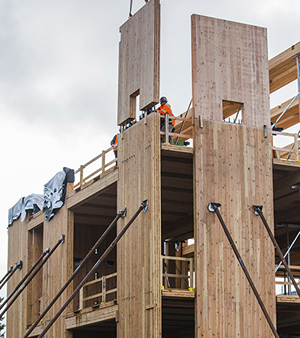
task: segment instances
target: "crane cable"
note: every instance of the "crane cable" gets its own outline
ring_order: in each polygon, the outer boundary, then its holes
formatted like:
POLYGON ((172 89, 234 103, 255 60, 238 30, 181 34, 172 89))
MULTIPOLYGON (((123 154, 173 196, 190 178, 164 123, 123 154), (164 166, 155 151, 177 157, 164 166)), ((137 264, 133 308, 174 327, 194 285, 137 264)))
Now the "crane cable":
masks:
POLYGON ((133 17, 132 16, 132 8, 133 0, 130 1, 130 5, 129 18, 133 17))
MULTIPOLYGON (((132 10, 133 0, 130 0, 130 5, 129 18, 133 17, 132 16, 132 10)), ((145 3, 148 3, 149 0, 145 0, 145 3)))

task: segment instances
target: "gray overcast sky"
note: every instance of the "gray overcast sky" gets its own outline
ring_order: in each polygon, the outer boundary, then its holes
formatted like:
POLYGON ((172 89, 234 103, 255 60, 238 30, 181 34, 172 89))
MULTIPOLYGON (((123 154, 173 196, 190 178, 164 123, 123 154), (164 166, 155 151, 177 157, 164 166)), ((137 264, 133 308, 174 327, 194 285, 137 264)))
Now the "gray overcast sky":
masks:
MULTIPOLYGON (((0 133, 1 165, 0 169, 1 185, 0 210, 0 277, 7 271, 7 219, 8 209, 14 205, 20 197, 43 192, 43 185, 65 166, 75 169, 108 147, 112 135, 116 132, 119 26, 128 19, 130 0, 26 0, 0 0, 0 133)), ((250 1, 234 0, 213 0, 209 1, 191 0, 161 0, 161 95, 167 96, 176 115, 187 109, 191 96, 191 87, 190 16, 194 13, 266 27, 268 31, 269 45, 269 59, 299 41, 299 26, 300 0, 254 0, 250 1)), ((289 88, 289 92, 283 90, 280 98, 271 98, 272 106, 297 94, 295 82, 289 88)), ((133 0, 133 13, 145 4, 144 0, 133 0)))

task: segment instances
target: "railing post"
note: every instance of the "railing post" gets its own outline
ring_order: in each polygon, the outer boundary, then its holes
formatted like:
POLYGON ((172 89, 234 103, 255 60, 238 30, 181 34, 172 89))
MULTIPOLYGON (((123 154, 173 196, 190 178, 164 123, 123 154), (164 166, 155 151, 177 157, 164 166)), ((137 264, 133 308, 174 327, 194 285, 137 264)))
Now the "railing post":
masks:
POLYGON ((102 302, 105 303, 106 301, 106 278, 104 275, 102 278, 102 302))
POLYGON ((294 134, 294 146, 295 156, 295 160, 297 161, 299 160, 299 156, 298 141, 298 134, 296 134, 298 133, 294 134))
POLYGON ((160 268, 161 273, 159 274, 161 274, 160 278, 163 288, 165 284, 164 281, 164 276, 163 278, 164 273, 163 268, 164 270, 164 260, 162 255, 161 257, 161 262, 160 260, 161 270, 160 268))
POLYGON ((105 152, 103 149, 102 154, 102 174, 105 170, 105 152))
POLYGON ((190 288, 191 288, 195 287, 193 285, 193 258, 190 258, 190 288))
POLYGON ((80 289, 79 294, 79 309, 83 309, 84 307, 84 300, 83 302, 84 294, 84 286, 80 289))
POLYGON ((83 182, 83 172, 84 166, 82 165, 80 165, 80 188, 82 188, 83 182))
POLYGON ((169 131, 168 127, 169 125, 169 116, 167 113, 165 116, 165 143, 169 143, 169 131))

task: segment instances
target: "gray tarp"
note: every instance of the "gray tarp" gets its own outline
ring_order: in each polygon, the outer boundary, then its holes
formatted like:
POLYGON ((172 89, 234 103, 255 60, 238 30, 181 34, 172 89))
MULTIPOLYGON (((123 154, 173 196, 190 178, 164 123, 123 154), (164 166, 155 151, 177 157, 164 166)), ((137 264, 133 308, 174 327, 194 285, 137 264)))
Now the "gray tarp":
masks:
POLYGON ((49 221, 62 206, 64 203, 66 191, 66 186, 68 182, 74 182, 74 170, 67 168, 63 168, 63 171, 58 172, 49 182, 44 185, 44 205, 43 210, 45 213, 45 221, 49 221))
POLYGON ((44 195, 32 194, 26 197, 22 197, 13 207, 9 209, 8 216, 8 223, 9 227, 21 214, 21 221, 24 222, 26 215, 26 211, 30 210, 34 214, 42 210, 45 212, 45 220, 49 221, 61 207, 64 203, 66 191, 66 187, 68 182, 74 182, 74 170, 67 168, 63 168, 63 171, 58 172, 49 182, 44 185, 44 195))
POLYGON ((21 219, 22 223, 25 220, 26 216, 26 212, 30 210, 34 214, 42 210, 44 201, 44 196, 39 194, 32 194, 28 196, 20 198, 18 202, 11 208, 9 209, 8 216, 8 223, 9 227, 12 224, 14 220, 18 219, 21 214, 21 219))

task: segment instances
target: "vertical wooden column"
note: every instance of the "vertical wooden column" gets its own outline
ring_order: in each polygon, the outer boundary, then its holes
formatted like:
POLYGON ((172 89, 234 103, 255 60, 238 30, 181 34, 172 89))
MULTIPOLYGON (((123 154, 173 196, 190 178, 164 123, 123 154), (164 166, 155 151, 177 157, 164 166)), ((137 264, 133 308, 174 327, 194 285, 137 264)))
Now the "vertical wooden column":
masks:
POLYGON ((196 337, 245 337, 274 337, 239 265, 215 214, 208 211, 207 207, 210 202, 222 203, 221 214, 240 252, 246 266, 272 319, 276 321, 274 264, 275 260, 274 248, 258 217, 254 215, 252 204, 262 204, 268 223, 273 227, 273 205, 271 140, 270 129, 268 137, 264 139, 264 125, 269 126, 268 77, 267 42, 265 29, 211 18, 194 15, 192 19, 192 44, 193 96, 195 107, 194 172, 194 213, 196 280, 196 337), (243 125, 223 122, 222 101, 225 100, 243 103, 243 125), (200 115, 203 121, 200 128, 199 120, 200 115))
POLYGON ((127 207, 127 217, 118 221, 118 233, 138 209, 142 200, 148 199, 149 204, 147 213, 142 212, 134 222, 118 244, 117 249, 117 276, 119 313, 119 319, 117 327, 117 338, 142 337, 161 337, 161 283, 160 279, 161 233, 161 195, 160 162, 160 122, 158 114, 152 114, 147 117, 147 125, 143 120, 123 132, 123 138, 119 137, 118 148, 118 163, 119 169, 118 192, 118 210, 127 207))

